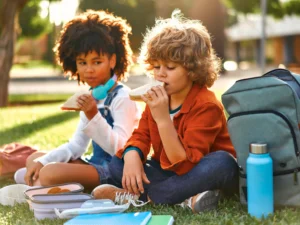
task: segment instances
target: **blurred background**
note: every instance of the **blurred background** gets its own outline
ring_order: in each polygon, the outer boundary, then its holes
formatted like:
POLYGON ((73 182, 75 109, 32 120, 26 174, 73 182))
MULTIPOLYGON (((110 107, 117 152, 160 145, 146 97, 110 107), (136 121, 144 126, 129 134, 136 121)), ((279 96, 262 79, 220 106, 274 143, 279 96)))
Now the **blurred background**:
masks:
MULTIPOLYGON (((174 9, 179 8, 186 17, 201 20, 213 37, 213 46, 223 63, 223 70, 218 81, 212 88, 224 91, 236 80, 242 78, 261 75, 265 72, 278 66, 287 68, 296 73, 300 73, 300 0, 160 0, 0 0, 0 108, 10 105, 10 96, 17 95, 26 95, 42 93, 73 93, 80 88, 85 87, 78 87, 76 81, 70 81, 62 75, 62 70, 55 62, 53 51, 54 44, 64 23, 69 20, 75 15, 87 9, 104 9, 124 18, 130 23, 133 29, 130 37, 132 49, 137 57, 141 41, 146 28, 153 25, 156 17, 168 18, 174 9)), ((146 82, 148 79, 138 65, 134 65, 130 73, 133 75, 126 83, 129 87, 134 88, 146 82)))

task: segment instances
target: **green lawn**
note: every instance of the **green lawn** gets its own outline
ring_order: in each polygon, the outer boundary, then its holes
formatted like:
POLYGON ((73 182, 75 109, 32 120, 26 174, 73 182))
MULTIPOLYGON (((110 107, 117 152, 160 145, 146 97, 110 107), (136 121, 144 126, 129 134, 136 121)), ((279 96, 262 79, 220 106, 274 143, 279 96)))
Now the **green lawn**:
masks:
POLYGON ((20 68, 32 69, 37 68, 48 68, 52 69, 53 67, 53 65, 49 62, 42 60, 26 60, 23 62, 18 64, 14 64, 13 67, 13 69, 20 68))
POLYGON ((8 100, 11 105, 26 105, 42 103, 59 102, 65 101, 67 98, 71 96, 71 94, 29 94, 25 95, 19 94, 12 94, 14 95, 9 95, 9 100, 8 100))
MULTIPOLYGON (((49 104, 41 104, 37 105, 0 108, 0 145, 13 142, 18 142, 29 145, 38 147, 44 150, 49 150, 67 141, 75 130, 78 118, 78 112, 62 112, 59 108, 60 103, 53 103, 49 104)), ((221 202, 217 210, 211 212, 195 215, 188 209, 183 209, 178 206, 170 206, 162 205, 158 206, 148 205, 137 209, 131 206, 130 211, 135 211, 140 210, 144 211, 149 210, 154 214, 170 214, 174 216, 177 225, 186 224, 218 224, 222 225, 241 224, 300 224, 300 210, 288 209, 277 210, 274 215, 267 218, 261 221, 255 219, 248 216, 246 208, 239 203, 237 197, 232 199, 221 202)), ((46 224, 52 225, 63 224, 64 220, 50 220, 36 221, 33 214, 29 209, 27 204, 20 204, 13 207, 5 206, 0 206, 0 225, 5 224, 5 225, 46 224)), ((0 187, 14 183, 12 179, 0 179, 0 187)))

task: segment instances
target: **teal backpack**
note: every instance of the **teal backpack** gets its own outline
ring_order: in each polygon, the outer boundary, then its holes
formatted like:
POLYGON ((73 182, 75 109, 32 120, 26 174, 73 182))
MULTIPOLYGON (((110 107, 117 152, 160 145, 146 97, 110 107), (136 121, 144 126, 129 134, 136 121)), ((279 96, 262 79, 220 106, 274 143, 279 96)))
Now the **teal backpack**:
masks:
POLYGON ((239 186, 240 190, 240 200, 242 204, 247 204, 247 195, 246 178, 247 174, 246 167, 246 162, 249 152, 249 145, 252 143, 266 143, 273 161, 274 199, 275 206, 300 206, 300 157, 300 134, 299 130, 300 120, 300 76, 283 69, 277 69, 269 72, 260 77, 239 80, 229 89, 222 95, 222 102, 229 116, 227 123, 231 139, 237 154, 237 160, 240 170, 239 186))

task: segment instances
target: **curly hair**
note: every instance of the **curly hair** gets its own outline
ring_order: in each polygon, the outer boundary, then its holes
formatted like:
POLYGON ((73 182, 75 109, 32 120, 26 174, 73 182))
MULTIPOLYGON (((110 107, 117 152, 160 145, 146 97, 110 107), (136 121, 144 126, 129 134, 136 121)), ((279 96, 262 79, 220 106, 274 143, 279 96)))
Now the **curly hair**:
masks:
POLYGON ((126 21, 120 17, 115 16, 111 13, 104 11, 87 10, 87 11, 75 17, 67 23, 64 26, 54 48, 57 62, 61 65, 65 73, 76 79, 80 82, 80 78, 77 72, 76 61, 76 57, 82 53, 87 54, 92 51, 95 51, 99 54, 108 54, 109 57, 116 53, 116 65, 113 72, 118 76, 118 80, 127 80, 129 66, 132 64, 132 51, 129 42, 128 34, 131 34, 131 27, 126 21))
POLYGON ((211 87, 217 78, 220 71, 220 60, 216 55, 212 47, 210 35, 207 30, 200 21, 197 20, 185 19, 178 9, 172 13, 172 17, 167 19, 157 19, 154 27, 147 30, 142 44, 139 58, 139 62, 144 65, 148 75, 153 76, 152 72, 153 68, 152 63, 157 60, 169 61, 178 63, 189 71, 188 75, 192 81, 198 83, 201 87, 204 86, 211 87))

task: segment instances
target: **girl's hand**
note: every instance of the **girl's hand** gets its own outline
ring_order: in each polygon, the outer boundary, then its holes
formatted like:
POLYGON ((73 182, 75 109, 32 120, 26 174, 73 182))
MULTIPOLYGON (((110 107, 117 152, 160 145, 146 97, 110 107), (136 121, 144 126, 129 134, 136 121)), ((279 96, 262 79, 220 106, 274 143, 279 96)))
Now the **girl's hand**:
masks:
POLYGON ((91 120, 98 112, 96 100, 91 96, 93 95, 88 94, 84 94, 80 96, 79 96, 77 100, 77 103, 80 108, 85 114, 88 119, 91 120))
POLYGON ((124 167, 123 171, 122 184, 123 188, 127 190, 128 192, 133 193, 139 196, 140 196, 140 193, 144 193, 143 181, 144 182, 148 184, 150 183, 150 182, 145 174, 143 165, 139 155, 137 151, 133 150, 128 152, 127 152, 124 157, 124 167))
POLYGON ((170 118, 169 113, 169 98, 163 86, 156 86, 152 88, 146 93, 147 94, 141 96, 144 102, 149 106, 152 116, 157 124, 161 122, 163 122, 170 118))
POLYGON ((34 181, 36 181, 39 177, 39 173, 41 169, 43 166, 43 164, 39 162, 34 162, 32 166, 29 168, 28 168, 24 178, 27 185, 32 186, 33 186, 34 181))

